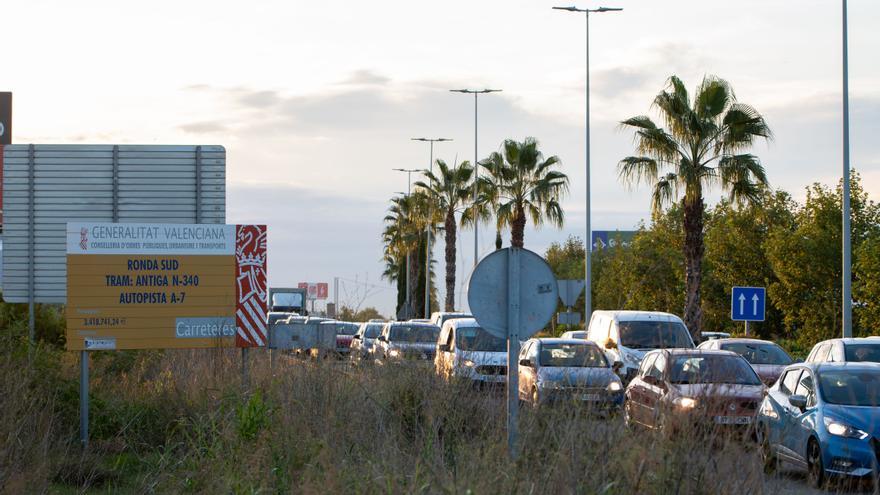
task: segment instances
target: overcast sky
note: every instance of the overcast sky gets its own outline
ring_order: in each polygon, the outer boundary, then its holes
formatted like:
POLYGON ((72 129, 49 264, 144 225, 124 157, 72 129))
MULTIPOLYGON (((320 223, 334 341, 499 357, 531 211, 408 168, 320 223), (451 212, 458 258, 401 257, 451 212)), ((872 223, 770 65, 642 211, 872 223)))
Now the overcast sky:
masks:
MULTIPOLYGON (((566 227, 526 231, 526 247, 542 253, 552 241, 584 233, 584 16, 550 10, 557 2, 540 0, 269 2, 185 1, 122 2, 114 1, 58 2, 30 0, 3 2, 1 31, 6 42, 0 73, 0 90, 14 91, 15 143, 104 143, 221 144, 227 148, 228 223, 268 223, 270 285, 341 279, 340 302, 376 306, 387 315, 393 313, 395 293, 379 276, 382 270, 380 234, 389 196, 406 189, 406 175, 390 169, 428 166, 428 145, 409 141, 412 136, 447 137, 455 141, 434 146, 436 158, 473 160, 473 98, 447 91, 459 87, 493 87, 505 91, 480 98, 479 157, 497 149, 504 138, 537 137, 546 155, 558 155, 573 184, 565 201, 566 227)), ((740 100, 755 106, 768 120, 776 139, 753 150, 763 161, 772 184, 802 199, 805 186, 816 181, 833 184, 841 174, 841 30, 840 0, 685 0, 609 2, 626 10, 591 16, 593 229, 632 229, 649 214, 648 191, 623 188, 616 178, 616 161, 632 152, 632 135, 616 128, 620 119, 648 112, 653 97, 672 73, 680 76, 693 89, 706 73, 728 79, 740 100)), ((852 160, 873 199, 880 199, 880 76, 879 1, 850 0, 850 77, 852 160)), ((473 266, 473 232, 459 235, 459 287, 473 266)), ((485 227, 480 234, 481 252, 490 250, 494 235, 485 227)), ((443 274, 441 241, 436 254, 443 274)), ((598 2, 579 2, 580 7, 598 7, 598 2)))

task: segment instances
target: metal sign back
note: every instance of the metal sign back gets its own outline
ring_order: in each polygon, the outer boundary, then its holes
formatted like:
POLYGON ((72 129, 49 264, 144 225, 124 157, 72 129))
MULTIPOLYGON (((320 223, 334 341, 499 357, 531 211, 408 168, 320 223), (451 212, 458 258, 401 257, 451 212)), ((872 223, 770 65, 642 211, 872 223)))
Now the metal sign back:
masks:
POLYGON ((585 282, 583 279, 572 279, 570 280, 557 280, 560 299, 565 307, 573 307, 584 288, 585 282))
MULTIPOLYGON (((473 270, 468 284, 468 300, 471 312, 485 330, 500 338, 507 338, 509 301, 508 288, 510 281, 508 275, 508 259, 511 248, 505 248, 494 252, 483 259, 473 270)), ((519 339, 526 339, 545 326, 553 316, 557 306, 558 290, 556 278, 546 261, 534 252, 521 248, 519 257, 520 289, 519 307, 520 317, 519 339)))
POLYGON ((569 325, 577 325, 580 323, 581 315, 579 312, 561 312, 557 314, 557 322, 562 325, 562 324, 569 325))

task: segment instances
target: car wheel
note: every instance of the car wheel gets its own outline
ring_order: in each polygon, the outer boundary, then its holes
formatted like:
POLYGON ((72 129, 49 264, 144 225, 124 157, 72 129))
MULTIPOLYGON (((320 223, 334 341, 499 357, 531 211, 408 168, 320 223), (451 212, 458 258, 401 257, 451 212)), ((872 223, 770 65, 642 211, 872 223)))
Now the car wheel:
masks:
POLYGON ((807 450, 808 481, 811 487, 818 489, 822 489, 825 483, 825 474, 820 445, 815 439, 810 439, 807 450))
POLYGON ((768 474, 772 473, 776 470, 778 461, 770 443, 769 434, 769 426, 759 426, 756 430, 764 471, 768 474))

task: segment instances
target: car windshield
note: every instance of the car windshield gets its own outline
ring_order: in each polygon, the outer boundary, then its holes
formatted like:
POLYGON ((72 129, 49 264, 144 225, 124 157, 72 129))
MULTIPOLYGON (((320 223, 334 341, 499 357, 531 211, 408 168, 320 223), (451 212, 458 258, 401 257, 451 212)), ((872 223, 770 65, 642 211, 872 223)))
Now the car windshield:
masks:
POLYGON ((687 329, 679 322, 645 321, 620 321, 618 325, 620 333, 620 344, 625 347, 637 349, 682 348, 692 348, 693 344, 689 338, 687 329))
POLYGON ((727 355, 690 355, 688 356, 678 356, 674 358, 670 371, 670 382, 674 384, 709 384, 713 383, 724 384, 753 385, 760 385, 761 381, 748 363, 742 357, 727 355))
POLYGON ((282 308, 290 308, 294 307, 299 308, 303 307, 303 299, 301 293, 287 293, 284 292, 280 293, 272 293, 272 306, 282 308))
POLYGON ((540 365, 546 367, 609 367, 603 353, 596 346, 591 344, 569 343, 542 343, 539 359, 540 365))
POLYGON ((880 362, 880 342, 875 343, 870 343, 848 344, 845 345, 845 357, 847 362, 880 362))
POLYGON ((389 340, 397 342, 420 343, 431 343, 436 342, 439 334, 439 328, 434 326, 421 325, 417 326, 408 326, 400 325, 398 326, 393 326, 390 331, 390 336, 389 340))
POLYGON ((751 364, 756 365, 787 365, 793 363, 791 358, 779 345, 771 344, 737 343, 723 344, 720 349, 731 351, 741 355, 751 364))
POLYGON ((465 351, 504 352, 507 348, 507 344, 506 339, 502 339, 491 334, 480 327, 460 327, 455 330, 456 334, 456 339, 455 344, 458 349, 465 351))
POLYGON ((380 334, 384 324, 378 323, 373 324, 367 324, 364 334, 364 338, 375 339, 380 334))
POLYGON ((355 335, 358 330, 358 326, 355 324, 339 324, 337 327, 337 335, 355 335))
POLYGON ((819 373, 820 391, 825 402, 832 404, 876 407, 880 406, 880 370, 835 370, 833 371, 823 371, 819 373))

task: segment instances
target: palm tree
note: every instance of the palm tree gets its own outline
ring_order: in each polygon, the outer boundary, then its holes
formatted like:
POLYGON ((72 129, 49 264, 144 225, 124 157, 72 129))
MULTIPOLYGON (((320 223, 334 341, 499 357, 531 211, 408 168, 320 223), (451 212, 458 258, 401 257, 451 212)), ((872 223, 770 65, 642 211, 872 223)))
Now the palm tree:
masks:
POLYGON ((508 224, 511 229, 511 246, 523 248, 524 229, 528 218, 536 226, 540 226, 546 220, 558 227, 563 226, 564 214, 558 200, 568 192, 569 181, 567 175, 553 168, 561 164, 557 156, 551 156, 545 160, 538 148, 538 141, 528 136, 524 141, 505 140, 502 146, 503 154, 494 152, 479 164, 488 172, 479 178, 478 189, 486 201, 495 201, 497 205, 496 216, 499 225, 508 224))
MULTIPOLYGON (((495 242, 496 250, 500 250, 503 245, 502 234, 502 229, 510 226, 510 219, 499 215, 499 208, 501 200, 499 195, 500 189, 496 187, 491 181, 479 181, 477 185, 478 189, 478 196, 476 201, 462 213, 462 226, 469 226, 481 222, 488 222, 495 218, 495 227, 496 231, 495 242)), ((498 167, 503 166, 503 159, 497 163, 484 160, 480 165, 487 167, 498 167)), ((493 177, 501 175, 497 171, 492 173, 493 177)))
POLYGON ((686 286, 684 321, 697 341, 701 331, 701 267, 704 250, 703 241, 704 206, 703 190, 719 184, 731 201, 741 204, 756 202, 767 183, 765 170, 756 156, 745 152, 757 138, 772 139, 772 134, 763 117, 751 106, 738 102, 728 81, 707 75, 698 87, 693 102, 679 77, 671 76, 667 83, 667 87, 655 97, 652 107, 657 108, 668 130, 658 126, 647 116, 636 116, 620 122, 622 127, 634 129, 637 156, 626 157, 619 162, 619 175, 622 181, 631 186, 644 182, 653 184, 652 209, 656 212, 681 197, 684 214, 684 247, 686 286))
POLYGON ((437 159, 436 163, 439 170, 438 176, 426 170, 424 174, 426 181, 419 181, 415 185, 423 191, 430 199, 433 210, 443 215, 445 237, 446 287, 445 311, 454 311, 456 268, 456 244, 457 226, 455 214, 463 210, 471 194, 470 180, 474 169, 468 161, 461 162, 458 166, 451 168, 443 160, 437 159))
POLYGON ((427 198, 422 192, 409 195, 394 197, 388 210, 389 214, 384 218, 386 225, 382 234, 382 238, 385 245, 384 257, 386 261, 386 271, 382 275, 391 280, 394 267, 401 268, 405 267, 408 261, 410 267, 408 285, 406 275, 394 277, 397 283, 406 285, 409 289, 404 298, 406 309, 403 313, 409 318, 416 313, 414 305, 419 298, 415 293, 417 289, 421 258, 418 253, 420 243, 425 224, 424 216, 426 209, 427 198))

